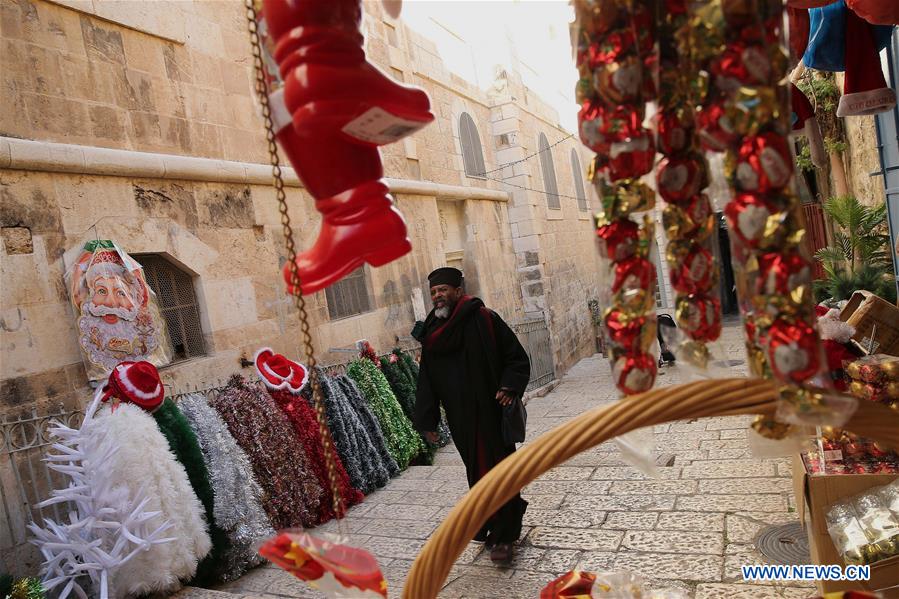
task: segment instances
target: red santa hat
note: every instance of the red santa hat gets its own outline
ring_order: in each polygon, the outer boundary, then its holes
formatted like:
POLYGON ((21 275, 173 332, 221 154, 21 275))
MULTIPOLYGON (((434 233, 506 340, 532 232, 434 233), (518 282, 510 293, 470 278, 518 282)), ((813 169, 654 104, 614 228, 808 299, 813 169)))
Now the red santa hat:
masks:
POLYGON ((103 390, 103 401, 114 399, 134 404, 149 412, 155 411, 164 402, 164 387, 155 366, 149 362, 145 361, 136 362, 130 361, 123 361, 114 367, 103 390))
POLYGON ((878 50, 875 41, 873 26, 849 9, 845 15, 845 78, 844 89, 836 114, 840 117, 876 114, 892 109, 896 104, 896 94, 886 83, 882 69, 878 50))
POLYGON ((819 168, 823 168, 827 165, 828 160, 819 126, 812 106, 807 97, 794 84, 790 82, 792 114, 793 120, 791 135, 804 135, 807 139, 809 144, 812 163, 819 168))
POLYGON ((293 394, 299 394, 305 386, 308 380, 308 369, 303 365, 288 359, 283 355, 274 353, 271 348, 261 348, 254 357, 255 366, 259 377, 268 388, 275 391, 280 390, 285 390, 293 394))

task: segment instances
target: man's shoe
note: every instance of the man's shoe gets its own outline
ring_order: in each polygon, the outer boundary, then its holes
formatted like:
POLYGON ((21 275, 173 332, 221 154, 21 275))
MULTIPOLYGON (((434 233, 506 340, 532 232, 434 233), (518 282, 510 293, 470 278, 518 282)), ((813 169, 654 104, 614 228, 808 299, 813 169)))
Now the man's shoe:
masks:
POLYGON ((494 564, 501 565, 507 565, 511 563, 513 556, 513 548, 512 544, 506 543, 500 543, 491 548, 490 557, 494 564))

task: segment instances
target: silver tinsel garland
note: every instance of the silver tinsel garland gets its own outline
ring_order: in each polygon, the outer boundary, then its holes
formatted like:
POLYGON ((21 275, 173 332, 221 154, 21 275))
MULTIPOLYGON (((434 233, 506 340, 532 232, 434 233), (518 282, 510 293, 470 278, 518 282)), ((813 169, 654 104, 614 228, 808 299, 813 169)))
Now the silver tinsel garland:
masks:
MULTIPOLYGON (((369 436, 376 452, 390 477, 397 476, 400 472, 400 468, 391 454, 385 437, 381 428, 380 423, 371 409, 366 398, 361 392, 354 381, 346 374, 335 378, 335 382, 342 394, 346 396, 351 409, 355 413, 361 424, 369 436)), ((374 455, 364 459, 374 459, 374 455)))
MULTIPOLYGON (((389 481, 392 472, 399 472, 395 461, 387 455, 390 461, 385 461, 386 448, 379 449, 377 445, 378 441, 360 418, 350 399, 344 392, 336 380, 325 375, 320 369, 318 373, 322 389, 328 423, 335 446, 354 487, 367 494, 384 485, 389 481)), ((310 393, 303 393, 307 400, 311 401, 310 393)))
POLYGON ((263 492, 256 480, 249 459, 231 435, 226 424, 215 409, 209 406, 204 396, 194 393, 183 398, 178 405, 195 433, 204 457, 214 495, 214 521, 228 536, 231 545, 219 569, 223 581, 235 580, 248 569, 261 564, 265 561, 254 549, 257 543, 276 534, 261 504, 263 492))

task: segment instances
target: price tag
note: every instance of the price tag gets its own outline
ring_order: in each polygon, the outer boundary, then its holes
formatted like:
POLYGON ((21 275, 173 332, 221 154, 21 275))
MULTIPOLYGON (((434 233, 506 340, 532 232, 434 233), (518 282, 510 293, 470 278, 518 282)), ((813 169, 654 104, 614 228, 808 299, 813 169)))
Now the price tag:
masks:
POLYGON ((378 107, 373 107, 343 127, 342 131, 352 137, 364 142, 380 145, 385 145, 399 140, 426 126, 429 122, 414 121, 395 116, 378 107))

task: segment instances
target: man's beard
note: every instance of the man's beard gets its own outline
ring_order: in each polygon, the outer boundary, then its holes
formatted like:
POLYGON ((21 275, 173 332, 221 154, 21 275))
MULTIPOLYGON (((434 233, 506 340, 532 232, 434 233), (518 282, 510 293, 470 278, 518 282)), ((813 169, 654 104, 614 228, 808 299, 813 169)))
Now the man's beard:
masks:
POLYGON ((154 326, 148 331, 142 331, 135 320, 125 320, 121 318, 114 324, 110 324, 100 316, 95 316, 86 310, 78 320, 80 336, 79 341, 83 349, 90 357, 93 362, 107 368, 111 368, 124 359, 140 360, 145 359, 158 347, 158 334, 154 326), (112 338, 130 341, 130 353, 109 350, 108 344, 112 338))
POLYGON ((128 310, 123 308, 114 308, 106 306, 97 305, 91 302, 86 302, 86 307, 88 312, 95 317, 101 317, 107 315, 114 315, 121 319, 128 321, 133 321, 137 314, 137 309, 128 310))
POLYGON ((451 310, 450 306, 445 305, 435 309, 434 313, 437 318, 442 319, 446 319, 450 316, 451 310))

